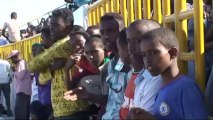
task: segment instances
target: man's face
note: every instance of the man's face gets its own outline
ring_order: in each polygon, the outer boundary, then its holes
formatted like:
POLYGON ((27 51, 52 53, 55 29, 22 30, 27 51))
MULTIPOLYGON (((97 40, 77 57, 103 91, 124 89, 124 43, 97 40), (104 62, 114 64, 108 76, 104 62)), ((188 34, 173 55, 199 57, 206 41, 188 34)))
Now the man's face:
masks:
POLYGON ((18 56, 19 55, 14 55, 16 56, 12 56, 11 59, 12 63, 17 64, 20 60, 18 56))
POLYGON ((171 58, 169 52, 169 50, 164 47, 158 40, 143 40, 140 45, 141 45, 141 53, 143 57, 143 61, 145 65, 145 66, 152 75, 152 76, 156 76, 163 73, 172 63, 171 62, 171 58))
POLYGON ((117 52, 117 49, 116 40, 119 34, 119 23, 115 20, 110 20, 108 21, 102 21, 100 24, 100 32, 103 43, 105 45, 105 49, 108 51, 112 51, 117 52))
POLYGON ((131 29, 127 29, 127 30, 126 34, 127 32, 128 49, 129 56, 131 60, 131 64, 133 67, 134 69, 134 67, 143 66, 143 61, 142 63, 143 58, 141 54, 140 47, 139 37, 141 33, 135 30, 131 29))
POLYGON ((88 60, 93 66, 98 67, 99 67, 104 60, 105 54, 104 49, 99 46, 97 42, 93 41, 94 42, 90 42, 86 44, 85 45, 84 51, 88 60))
POLYGON ((59 18, 57 17, 53 17, 55 16, 51 17, 50 26, 51 36, 53 40, 57 40, 61 39, 65 37, 70 33, 68 32, 72 30, 71 29, 67 24, 66 26, 64 19, 60 17, 59 18))

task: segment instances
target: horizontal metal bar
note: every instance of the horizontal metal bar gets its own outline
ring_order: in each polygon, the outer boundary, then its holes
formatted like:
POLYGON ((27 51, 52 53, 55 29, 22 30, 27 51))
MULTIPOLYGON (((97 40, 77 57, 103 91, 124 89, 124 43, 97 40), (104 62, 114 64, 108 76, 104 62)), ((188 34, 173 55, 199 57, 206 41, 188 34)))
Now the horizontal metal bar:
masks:
POLYGON ((173 13, 172 15, 166 16, 165 15, 163 21, 166 25, 166 23, 170 23, 175 22, 175 17, 173 13))
POLYGON ((195 60, 195 52, 183 52, 179 54, 179 59, 184 61, 195 60))
POLYGON ((179 13, 178 17, 180 21, 192 18, 194 14, 194 9, 190 9, 192 10, 183 11, 179 13))

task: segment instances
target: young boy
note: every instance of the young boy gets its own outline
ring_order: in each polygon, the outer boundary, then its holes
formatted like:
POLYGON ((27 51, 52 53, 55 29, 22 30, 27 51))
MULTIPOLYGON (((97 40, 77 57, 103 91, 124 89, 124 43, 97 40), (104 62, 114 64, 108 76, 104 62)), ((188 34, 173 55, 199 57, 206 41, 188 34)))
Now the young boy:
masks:
MULTIPOLYGON (((144 35, 141 39, 141 52, 143 56, 143 59, 145 66, 152 75, 155 76, 161 74, 163 81, 163 86, 160 90, 156 98, 154 106, 154 117, 157 119, 208 119, 208 117, 203 104, 203 97, 198 87, 193 80, 188 77, 184 75, 180 74, 177 62, 177 58, 179 49, 178 41, 173 31, 169 29, 165 28, 159 28, 149 32, 144 35)), ((134 109, 130 112, 136 116, 131 119, 154 119, 151 115, 145 111, 140 109, 134 109)))
POLYGON ((127 29, 126 34, 128 47, 128 50, 130 61, 131 66, 134 70, 133 74, 128 82, 127 87, 125 91, 125 100, 120 111, 120 115, 121 119, 126 119, 126 117, 131 107, 137 107, 142 108, 150 112, 153 112, 153 107, 155 98, 157 93, 161 86, 160 85, 162 81, 160 77, 161 76, 153 77, 145 68, 143 62, 140 62, 144 59, 140 53, 140 46, 139 42, 140 36, 149 31, 153 29, 159 28, 160 26, 158 23, 152 20, 143 19, 141 20, 137 20, 130 24, 127 29))
POLYGON ((124 100, 124 91, 126 87, 127 81, 129 78, 130 73, 123 69, 125 65, 122 62, 119 58, 118 51, 116 43, 116 40, 118 36, 120 31, 125 27, 124 21, 121 15, 117 13, 108 13, 101 17, 100 27, 101 37, 106 50, 111 51, 112 51, 115 56, 111 59, 105 68, 105 72, 101 72, 101 83, 102 91, 103 89, 102 95, 98 95, 90 94, 83 89, 73 90, 75 91, 69 91, 71 92, 67 95, 71 94, 72 97, 76 97, 79 99, 87 99, 93 101, 97 103, 104 104, 107 102, 106 109, 106 111, 102 118, 103 119, 119 119, 119 111, 122 104, 124 100), (109 86, 109 89, 105 89, 105 86, 109 86))

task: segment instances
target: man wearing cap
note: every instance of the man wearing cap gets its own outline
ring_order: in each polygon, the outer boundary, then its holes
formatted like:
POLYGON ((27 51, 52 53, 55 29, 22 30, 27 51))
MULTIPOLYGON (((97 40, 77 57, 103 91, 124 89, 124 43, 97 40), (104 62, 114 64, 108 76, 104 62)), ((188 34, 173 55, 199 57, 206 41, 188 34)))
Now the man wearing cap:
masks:
POLYGON ((14 74, 16 92, 15 109, 15 119, 29 119, 29 108, 31 96, 31 83, 32 85, 31 77, 31 73, 27 70, 27 66, 25 60, 21 59, 20 54, 21 53, 17 50, 12 50, 8 57, 9 58, 11 59, 12 63, 16 64, 15 65, 14 74))

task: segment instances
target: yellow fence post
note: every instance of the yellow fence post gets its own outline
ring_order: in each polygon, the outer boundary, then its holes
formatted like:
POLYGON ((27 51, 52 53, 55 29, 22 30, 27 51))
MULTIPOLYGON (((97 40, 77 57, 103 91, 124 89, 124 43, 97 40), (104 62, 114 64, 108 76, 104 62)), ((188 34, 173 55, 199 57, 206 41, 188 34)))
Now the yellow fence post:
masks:
POLYGON ((126 24, 129 24, 134 21, 134 5, 133 0, 127 0, 127 9, 128 13, 127 11, 128 15, 128 23, 126 24))
MULTIPOLYGON (((170 2, 172 1, 168 0, 163 0, 162 9, 163 7, 163 17, 167 16, 171 14, 170 6, 170 2)), ((168 27, 168 26, 163 20, 163 25, 164 27, 168 27)))
POLYGON ((204 33, 203 16, 203 1, 201 0, 195 0, 193 1, 194 5, 194 24, 195 46, 195 60, 196 76, 196 80, 200 87, 203 92, 205 89, 205 78, 204 61, 204 33))
MULTIPOLYGON (((186 9, 186 0, 175 0, 175 20, 176 18, 175 23, 175 31, 179 41, 180 53, 185 52, 186 52, 188 47, 187 44, 188 43, 187 40, 187 20, 182 20, 184 21, 179 20, 179 15, 181 11, 185 11, 186 9)), ((180 61, 179 59, 179 65, 178 63, 181 73, 187 74, 187 70, 188 66, 186 61, 180 61)))
POLYGON ((154 0, 154 4, 153 2, 154 6, 153 4, 154 8, 154 20, 160 23, 161 25, 162 21, 162 17, 161 6, 161 0, 154 0))
POLYGON ((101 8, 99 8, 99 12, 100 18, 98 19, 102 18, 100 17, 104 15, 103 10, 103 5, 98 6, 101 8))
POLYGON ((125 22, 125 26, 127 26, 127 22, 128 24, 127 19, 127 15, 126 4, 126 0, 121 0, 120 3, 121 15, 122 15, 125 22))
POLYGON ((135 13, 135 19, 141 19, 142 17, 142 0, 136 0, 134 1, 135 5, 134 3, 135 13))
POLYGON ((144 18, 149 19, 151 18, 151 7, 150 0, 143 0, 143 4, 144 2, 143 7, 144 18))
POLYGON ((114 0, 114 11, 118 13, 120 13, 119 4, 119 0, 114 0))
POLYGON ((108 0, 109 8, 109 12, 114 12, 113 5, 113 1, 112 0, 108 0))
POLYGON ((89 24, 91 27, 92 23, 92 19, 91 10, 89 10, 88 13, 88 18, 89 24))
POLYGON ((98 25, 100 20, 99 9, 99 7, 97 7, 96 9, 95 7, 96 13, 96 18, 97 22, 96 25, 98 25))

